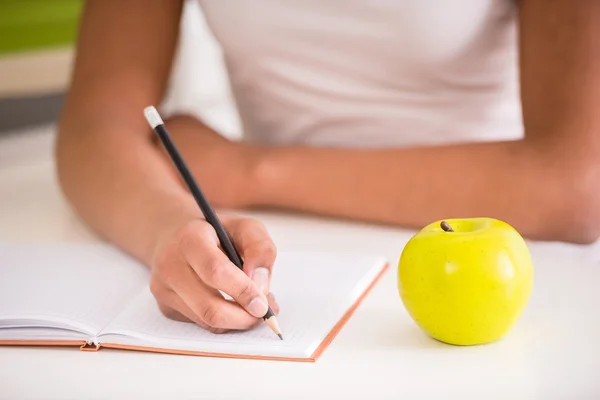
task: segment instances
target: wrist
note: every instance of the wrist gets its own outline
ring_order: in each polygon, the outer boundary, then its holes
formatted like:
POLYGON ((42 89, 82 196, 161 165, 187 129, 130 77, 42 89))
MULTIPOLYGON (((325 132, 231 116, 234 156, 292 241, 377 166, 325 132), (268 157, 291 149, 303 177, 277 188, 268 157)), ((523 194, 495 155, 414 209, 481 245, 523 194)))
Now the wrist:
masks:
POLYGON ((164 243, 168 241, 185 225, 191 221, 204 218, 202 213, 191 194, 183 192, 167 201, 162 203, 156 210, 153 227, 147 227, 152 230, 153 234, 152 243, 148 252, 148 262, 151 266, 157 254, 160 251, 164 243))

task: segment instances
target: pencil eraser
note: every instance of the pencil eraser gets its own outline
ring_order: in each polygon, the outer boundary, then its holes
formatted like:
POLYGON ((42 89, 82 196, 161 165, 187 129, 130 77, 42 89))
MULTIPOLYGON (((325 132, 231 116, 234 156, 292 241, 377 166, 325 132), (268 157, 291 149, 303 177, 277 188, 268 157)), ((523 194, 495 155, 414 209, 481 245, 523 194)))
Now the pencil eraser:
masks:
POLYGON ((154 106, 149 106, 144 109, 144 115, 146 119, 149 124, 153 129, 155 128, 159 125, 163 124, 163 122, 158 112, 154 106))

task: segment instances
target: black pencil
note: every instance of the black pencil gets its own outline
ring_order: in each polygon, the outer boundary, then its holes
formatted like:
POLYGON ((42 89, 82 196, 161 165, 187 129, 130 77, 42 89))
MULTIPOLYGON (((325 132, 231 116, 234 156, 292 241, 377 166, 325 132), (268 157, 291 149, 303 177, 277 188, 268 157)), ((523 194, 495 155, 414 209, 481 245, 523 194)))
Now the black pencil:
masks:
MULTIPOLYGON (((233 243, 226 232, 222 224, 194 178, 177 148, 171 138, 157 110, 152 106, 144 108, 144 114, 146 119, 161 141, 201 210, 206 220, 215 230, 223 250, 231 262, 243 271, 243 263, 241 258, 233 243)), ((262 318, 281 340, 283 338, 273 311, 269 305, 267 313, 262 318)))

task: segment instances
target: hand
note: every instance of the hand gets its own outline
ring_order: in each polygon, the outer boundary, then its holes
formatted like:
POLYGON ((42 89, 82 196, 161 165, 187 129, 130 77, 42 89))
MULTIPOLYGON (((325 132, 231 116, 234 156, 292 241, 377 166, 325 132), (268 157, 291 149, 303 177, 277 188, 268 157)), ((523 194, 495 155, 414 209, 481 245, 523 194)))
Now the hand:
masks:
POLYGON ((227 216, 220 216, 222 221, 244 262, 244 271, 234 265, 219 248, 217 235, 212 226, 202 219, 198 219, 187 222, 159 244, 151 270, 150 289, 157 301, 161 312, 168 318, 183 321, 191 321, 212 332, 219 333, 231 330, 246 330, 261 322, 269 304, 275 314, 280 311, 274 297, 269 292, 271 271, 276 257, 276 249, 264 226, 256 220, 227 216), (231 296, 236 302, 227 300, 222 296, 219 290, 231 296))
MULTIPOLYGON (((248 178, 249 173, 260 152, 258 148, 239 142, 231 141, 215 132, 198 120, 189 116, 177 115, 165 121, 174 141, 191 169, 194 176, 211 203, 216 207, 229 208, 243 208, 249 206, 252 202, 252 195, 253 189, 248 178)), ((169 156, 165 153, 165 158, 169 156)))

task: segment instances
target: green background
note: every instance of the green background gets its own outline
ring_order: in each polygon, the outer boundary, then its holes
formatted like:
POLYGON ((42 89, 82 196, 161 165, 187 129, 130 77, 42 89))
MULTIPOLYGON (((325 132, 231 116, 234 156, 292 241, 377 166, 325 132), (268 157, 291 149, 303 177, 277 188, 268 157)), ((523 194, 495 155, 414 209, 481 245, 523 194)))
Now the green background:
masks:
POLYGON ((83 5, 83 0, 0 0, 0 55, 72 45, 76 37, 77 33, 79 16, 83 5))

